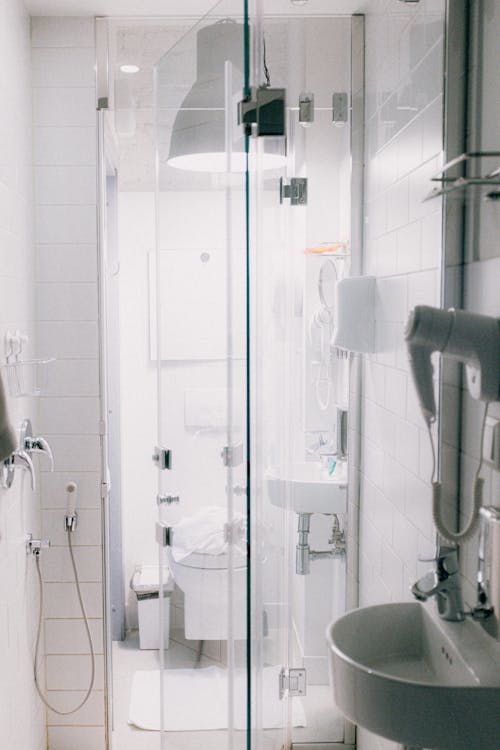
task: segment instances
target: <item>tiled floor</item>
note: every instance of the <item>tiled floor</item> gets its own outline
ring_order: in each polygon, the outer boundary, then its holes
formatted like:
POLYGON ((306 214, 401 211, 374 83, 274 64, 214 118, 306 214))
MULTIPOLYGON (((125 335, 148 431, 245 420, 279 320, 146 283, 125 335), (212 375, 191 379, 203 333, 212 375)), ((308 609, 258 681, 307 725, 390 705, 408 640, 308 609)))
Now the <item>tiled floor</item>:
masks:
MULTIPOLYGON (((113 642, 113 673, 114 725, 112 750, 161 750, 161 739, 159 733, 140 730, 128 724, 129 701, 133 675, 136 670, 151 670, 159 668, 159 657, 157 651, 141 651, 138 647, 138 633, 132 633, 124 642, 113 642)), ((339 713, 332 707, 331 692, 329 686, 309 686, 307 695, 303 700, 308 726, 304 728, 293 728, 293 742, 337 742, 342 740, 343 732, 343 721, 339 713)), ((228 745, 227 731, 208 731, 206 732, 168 732, 166 746, 170 750, 224 750, 228 745)), ((165 654, 166 668, 186 668, 195 667, 197 660, 197 651, 171 639, 170 647, 165 654)), ((281 746, 281 730, 268 730, 262 740, 263 750, 278 750, 281 746)), ((236 733, 234 750, 243 750, 246 746, 246 738, 243 733, 236 733)), ((198 666, 208 666, 221 663, 203 656, 198 666)))

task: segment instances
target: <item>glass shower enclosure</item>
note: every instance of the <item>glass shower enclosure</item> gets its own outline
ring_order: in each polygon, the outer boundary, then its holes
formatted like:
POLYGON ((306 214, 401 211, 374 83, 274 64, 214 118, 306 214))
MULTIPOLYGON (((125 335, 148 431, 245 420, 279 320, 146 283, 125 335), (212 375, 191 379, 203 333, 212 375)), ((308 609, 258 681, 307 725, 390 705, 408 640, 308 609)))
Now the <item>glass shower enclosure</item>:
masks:
MULTIPOLYGON (((136 306, 137 316, 145 313, 147 382, 144 386, 156 403, 152 472, 157 483, 138 523, 152 549, 157 543, 158 600, 170 606, 158 606, 160 640, 151 681, 155 716, 143 730, 149 746, 280 749, 317 743, 352 743, 352 730, 334 706, 327 665, 326 625, 345 611, 348 486, 347 424, 350 362, 330 345, 335 325, 336 284, 349 275, 352 238, 352 17, 329 14, 327 2, 312 0, 306 6, 222 0, 201 18, 109 19, 106 39, 111 88, 115 93, 101 110, 101 174, 114 147, 117 174, 140 154, 133 144, 140 124, 148 134, 150 178, 136 205, 130 192, 122 202, 125 226, 145 237, 142 265, 148 297, 136 306), (123 75, 119 50, 125 38, 151 63, 150 91, 123 75), (177 645, 191 649, 193 663, 179 668, 172 648, 177 645), (148 212, 135 209, 150 200, 148 212)), ((116 595, 129 575, 116 564, 107 575, 108 621, 123 619, 116 595)), ((121 520, 132 515, 120 498, 107 508, 108 550, 118 549, 121 520)), ((108 634, 109 746, 119 746, 112 692, 111 642, 124 636, 108 634)), ((125 229, 115 242, 124 246, 129 242, 125 229)), ((122 498, 126 498, 126 475, 121 468, 122 498)), ((110 278, 103 253, 104 277, 110 278)))

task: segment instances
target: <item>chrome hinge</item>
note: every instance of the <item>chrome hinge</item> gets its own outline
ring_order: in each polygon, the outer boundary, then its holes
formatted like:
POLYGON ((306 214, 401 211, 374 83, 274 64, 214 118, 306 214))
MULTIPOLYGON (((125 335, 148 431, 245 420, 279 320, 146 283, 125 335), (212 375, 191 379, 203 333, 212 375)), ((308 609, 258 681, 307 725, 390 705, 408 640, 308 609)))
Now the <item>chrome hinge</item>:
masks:
POLYGON ((224 446, 221 451, 221 456, 224 467, 234 467, 239 465, 243 462, 244 454, 243 444, 239 443, 233 446, 224 446))
POLYGON ((251 95, 238 103, 238 123, 244 125, 248 134, 252 133, 252 125, 255 125, 255 135, 259 137, 266 136, 272 136, 276 137, 285 135, 285 118, 286 90, 282 88, 273 88, 263 86, 252 89, 251 95))
POLYGON ((287 697, 306 696, 306 668, 291 668, 289 669, 283 668, 280 673, 279 678, 279 695, 280 699, 287 697))
POLYGON ((308 127, 314 120, 314 93, 301 93, 299 97, 299 123, 305 127, 308 127))
POLYGON ((291 206, 300 205, 307 205, 307 178, 291 178, 289 186, 285 184, 283 178, 280 178, 280 203, 283 203, 284 199, 289 198, 291 206))
POLYGON ((153 462, 155 462, 160 470, 171 469, 172 454, 170 450, 160 447, 156 446, 153 453, 152 458, 153 462))
POLYGON ((157 494, 157 505, 168 504, 168 505, 181 502, 180 501, 180 496, 167 495, 157 494))
POLYGON ((348 120, 348 98, 347 93, 341 92, 343 93, 338 92, 333 94, 332 101, 332 120, 334 124, 339 125, 345 124, 348 120))
POLYGON ((162 522, 156 522, 156 540, 159 545, 163 547, 172 546, 173 528, 162 522))

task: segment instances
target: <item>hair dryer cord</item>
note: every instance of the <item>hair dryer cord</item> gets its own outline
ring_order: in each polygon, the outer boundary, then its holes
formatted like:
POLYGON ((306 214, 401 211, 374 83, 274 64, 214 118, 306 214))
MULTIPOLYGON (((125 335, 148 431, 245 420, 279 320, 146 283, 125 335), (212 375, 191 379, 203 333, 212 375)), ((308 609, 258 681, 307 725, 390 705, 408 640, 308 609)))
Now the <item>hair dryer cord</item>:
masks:
POLYGON ((474 477, 473 494, 473 502, 471 514, 468 522, 466 526, 462 531, 454 532, 450 530, 443 519, 442 483, 433 479, 436 471, 436 459, 435 448, 430 426, 428 423, 428 429, 431 443, 433 458, 433 465, 431 481, 432 485, 432 510, 434 523, 439 534, 447 541, 453 544, 457 544, 469 540, 476 531, 479 521, 479 512, 482 504, 484 480, 479 476, 483 465, 483 448, 485 429, 489 403, 488 401, 485 406, 482 423, 480 442, 480 460, 474 477))

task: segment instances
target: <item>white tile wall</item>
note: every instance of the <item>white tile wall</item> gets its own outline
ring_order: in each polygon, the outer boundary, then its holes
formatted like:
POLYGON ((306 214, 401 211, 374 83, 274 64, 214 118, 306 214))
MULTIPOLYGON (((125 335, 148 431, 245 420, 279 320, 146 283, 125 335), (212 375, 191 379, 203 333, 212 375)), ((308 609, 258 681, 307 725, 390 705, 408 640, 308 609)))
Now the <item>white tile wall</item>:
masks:
MULTIPOLYGON (((424 0, 417 5, 403 4, 395 0, 382 0, 370 4, 366 16, 366 200, 365 271, 378 277, 375 315, 377 353, 364 359, 361 433, 360 546, 360 605, 409 599, 409 588, 422 567, 416 557, 432 545, 433 533, 430 502, 428 440, 415 398, 404 348, 403 327, 409 310, 416 304, 438 304, 441 214, 438 204, 421 202, 430 189, 429 176, 438 169, 441 158, 441 120, 442 102, 440 94, 444 2, 424 0)), ((357 746, 362 750, 390 750, 396 745, 360 729, 357 746)))
POLYGON ((77 750, 102 750, 105 746, 105 735, 104 726, 75 726, 49 725, 48 737, 50 750, 77 750))
MULTIPOLYGON (((28 356, 35 354, 34 324, 35 306, 33 223, 32 136, 29 20, 20 0, 9 0, 0 4, 0 86, 2 101, 0 112, 0 357, 3 362, 3 342, 6 331, 18 328, 30 335, 28 356)), ((18 475, 11 490, 0 490, 0 746, 6 748, 17 747, 29 750, 45 749, 45 711, 35 692, 33 681, 33 648, 38 611, 38 590, 34 560, 25 554, 24 537, 27 531, 39 536, 41 529, 40 497, 38 493, 32 493, 18 475)), ((38 419, 36 399, 26 398, 13 399, 8 396, 11 423, 16 429, 24 418, 38 419)))
POLYGON ((40 351, 57 359, 51 370, 47 392, 40 402, 39 429, 48 437, 54 453, 55 473, 42 470, 41 481, 43 534, 51 539, 52 547, 44 557, 42 569, 46 588, 45 613, 45 638, 47 682, 51 700, 64 710, 76 704, 87 684, 90 667, 89 651, 74 585, 62 519, 66 502, 65 485, 73 479, 79 486, 79 525, 72 539, 81 582, 82 593, 97 653, 95 690, 88 705, 67 718, 48 712, 50 750, 84 748, 88 750, 104 750, 104 723, 102 609, 102 550, 101 546, 99 405, 97 303, 96 124, 94 81, 95 54, 92 18, 32 18, 32 59, 37 263, 36 327, 40 351))

